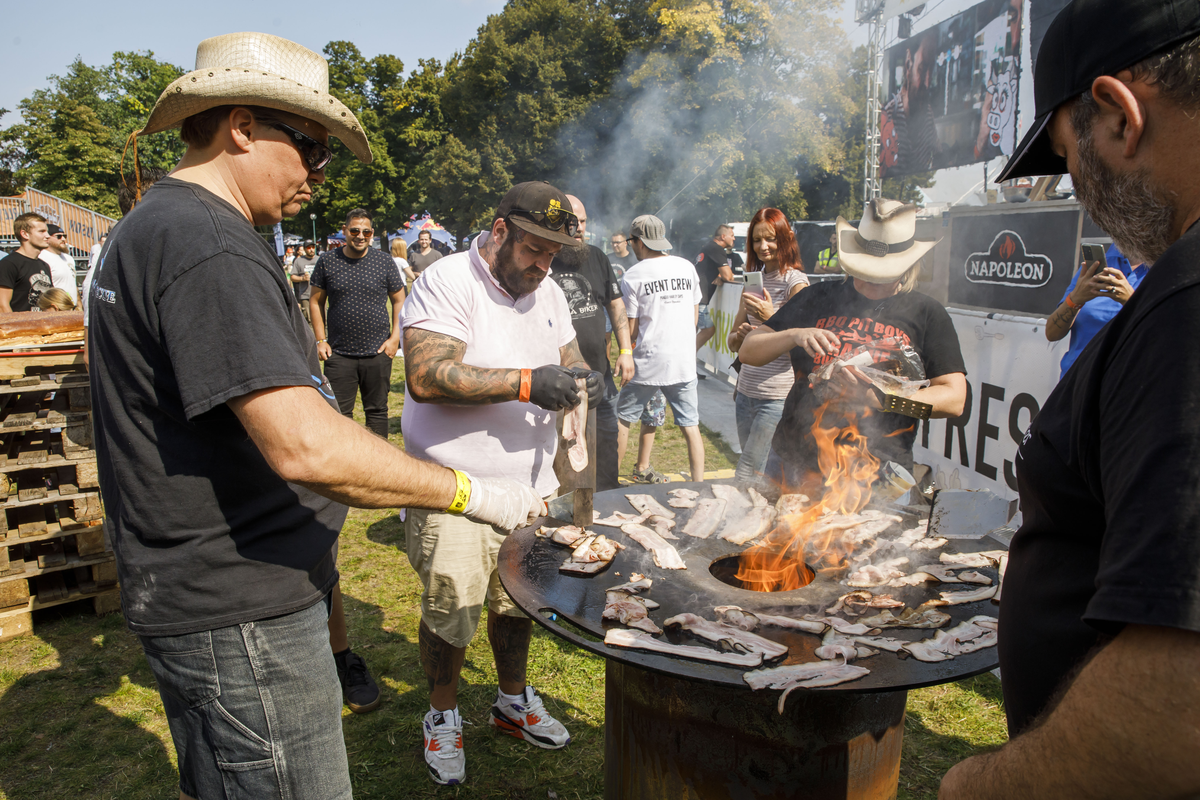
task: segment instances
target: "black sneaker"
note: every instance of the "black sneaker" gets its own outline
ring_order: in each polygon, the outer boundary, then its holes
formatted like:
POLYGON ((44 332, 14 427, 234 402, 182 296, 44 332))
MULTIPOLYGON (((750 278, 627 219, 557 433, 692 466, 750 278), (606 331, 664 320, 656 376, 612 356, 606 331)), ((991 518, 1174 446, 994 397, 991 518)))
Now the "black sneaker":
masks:
POLYGON ((355 713, 367 713, 376 709, 381 701, 381 694, 378 686, 370 674, 363 658, 353 652, 348 652, 344 658, 335 658, 339 680, 342 687, 344 703, 355 713))

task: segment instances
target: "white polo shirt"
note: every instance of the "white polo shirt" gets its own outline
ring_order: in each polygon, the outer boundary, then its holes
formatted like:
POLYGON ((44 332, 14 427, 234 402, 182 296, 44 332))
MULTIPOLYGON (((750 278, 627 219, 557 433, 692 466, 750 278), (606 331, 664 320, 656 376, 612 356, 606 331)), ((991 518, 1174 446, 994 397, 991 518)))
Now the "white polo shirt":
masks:
POLYGON ((696 379, 696 306, 701 302, 702 294, 696 269, 691 262, 677 256, 665 255, 640 261, 627 270, 622 280, 622 291, 627 317, 638 320, 638 337, 633 354, 635 369, 634 383, 663 386, 689 382, 696 379))
MULTIPOLYGON (((402 309, 401 326, 406 329, 412 327, 452 337, 466 343, 464 364, 488 368, 532 368, 561 363, 560 348, 576 338, 566 298, 555 281, 544 279, 535 292, 514 302, 494 278, 478 249, 490 234, 485 232, 474 240, 469 252, 451 254, 422 271, 402 309)), ((406 390, 401 426, 407 453, 482 477, 510 478, 533 486, 543 497, 553 493, 559 486, 552 467, 557 445, 555 414, 530 403, 511 402, 463 406, 417 402, 406 390)))

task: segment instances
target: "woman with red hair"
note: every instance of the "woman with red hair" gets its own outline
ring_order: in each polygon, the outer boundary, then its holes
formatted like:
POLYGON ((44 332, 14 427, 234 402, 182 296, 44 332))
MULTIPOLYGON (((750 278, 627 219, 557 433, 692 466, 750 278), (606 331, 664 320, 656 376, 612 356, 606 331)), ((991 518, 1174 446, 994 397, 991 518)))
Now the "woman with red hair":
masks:
MULTIPOLYGON (((774 208, 762 208, 751 219, 747 244, 746 273, 761 272, 763 276, 763 294, 748 288, 743 292, 740 305, 727 341, 730 350, 736 353, 749 332, 771 317, 786 301, 808 285, 799 256, 798 246, 789 222, 782 212, 774 208)), ((740 370, 735 397, 736 418, 741 455, 734 478, 741 484, 760 488, 772 440, 795 376, 789 358, 786 353, 764 366, 743 365, 740 370)))

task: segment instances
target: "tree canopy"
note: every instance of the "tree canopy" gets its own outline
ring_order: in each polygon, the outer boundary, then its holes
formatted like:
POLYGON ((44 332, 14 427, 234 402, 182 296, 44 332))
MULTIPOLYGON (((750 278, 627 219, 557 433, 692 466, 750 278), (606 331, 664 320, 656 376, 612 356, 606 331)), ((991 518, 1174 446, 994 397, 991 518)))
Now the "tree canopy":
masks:
MULTIPOLYGON (((684 237, 708 231, 718 222, 748 218, 762 205, 775 205, 793 219, 828 219, 839 213, 857 217, 861 202, 866 55, 852 51, 837 21, 840 0, 510 0, 502 12, 492 16, 450 61, 421 60, 408 75, 399 57, 384 54, 367 59, 352 41, 332 41, 322 50, 329 63, 331 91, 359 116, 376 158, 363 166, 340 144, 309 209, 284 227, 301 234, 311 230, 307 213, 316 213, 323 233, 337 229, 350 208, 364 206, 376 214, 376 227, 395 231, 412 215, 427 211, 460 237, 486 226, 505 190, 518 181, 545 179, 584 199, 592 220, 620 230, 637 214, 656 213, 684 237)), ((126 136, 143 123, 161 90, 184 70, 146 53, 115 52, 111 65, 92 68, 79 60, 19 105, 20 121, 0 133, 0 188, 15 192, 27 184, 115 216, 115 191, 126 136)), ((139 158, 147 165, 171 167, 183 152, 175 131, 139 139, 139 158)), ((918 176, 885 188, 908 200, 931 176, 918 176)))

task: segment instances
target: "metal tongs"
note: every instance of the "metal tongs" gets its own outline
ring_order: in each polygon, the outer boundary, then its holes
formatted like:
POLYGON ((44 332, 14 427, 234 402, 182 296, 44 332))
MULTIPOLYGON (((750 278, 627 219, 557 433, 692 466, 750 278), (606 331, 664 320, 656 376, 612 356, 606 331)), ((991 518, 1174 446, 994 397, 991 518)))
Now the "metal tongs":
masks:
POLYGON ((886 393, 873 383, 869 383, 870 388, 880 402, 882 410, 921 420, 930 420, 933 405, 892 394, 886 393))

